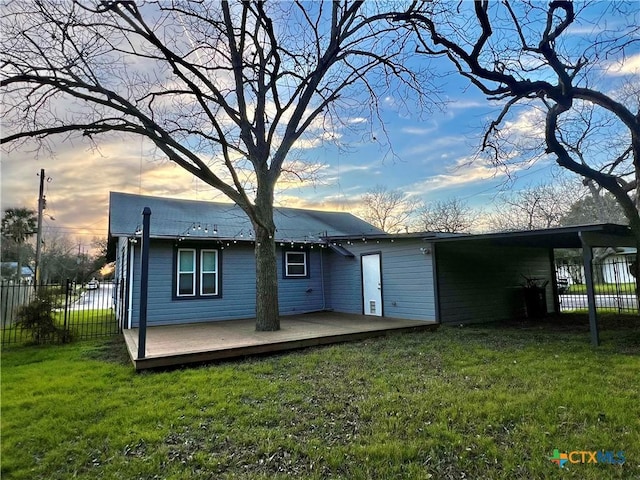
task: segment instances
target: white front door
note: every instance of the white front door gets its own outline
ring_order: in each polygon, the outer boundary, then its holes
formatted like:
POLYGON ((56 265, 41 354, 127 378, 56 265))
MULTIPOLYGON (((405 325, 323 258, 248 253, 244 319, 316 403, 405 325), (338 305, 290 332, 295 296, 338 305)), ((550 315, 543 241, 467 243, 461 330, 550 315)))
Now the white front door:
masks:
POLYGON ((363 293, 364 315, 382 316, 382 295, 381 272, 381 267, 380 254, 368 254, 361 257, 362 265, 362 279, 363 293))

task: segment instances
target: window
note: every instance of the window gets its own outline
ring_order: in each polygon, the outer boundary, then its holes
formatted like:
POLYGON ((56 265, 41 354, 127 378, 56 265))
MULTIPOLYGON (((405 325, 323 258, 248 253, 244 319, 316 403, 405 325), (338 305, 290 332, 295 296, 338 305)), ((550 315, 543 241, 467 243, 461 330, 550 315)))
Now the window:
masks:
POLYGON ((220 296, 219 279, 219 251, 210 249, 183 248, 177 250, 176 265, 176 284, 175 293, 176 297, 184 298, 215 297, 220 296))
POLYGON ((284 274, 285 278, 304 277, 304 278, 308 277, 307 258, 307 252, 298 252, 286 251, 284 261, 284 274))
POLYGON ((201 257, 200 282, 200 295, 217 295, 218 286, 217 265, 217 250, 201 250, 201 257))
POLYGON ((177 296, 195 296, 195 280, 196 276, 195 265, 196 250, 190 249, 180 249, 178 252, 178 277, 177 296))

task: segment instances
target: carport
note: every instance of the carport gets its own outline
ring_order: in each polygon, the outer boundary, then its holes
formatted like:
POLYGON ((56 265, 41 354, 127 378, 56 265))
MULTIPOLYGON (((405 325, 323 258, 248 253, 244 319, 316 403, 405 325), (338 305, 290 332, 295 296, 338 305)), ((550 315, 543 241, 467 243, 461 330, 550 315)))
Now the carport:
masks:
POLYGON ((636 243, 629 227, 615 224, 593 224, 586 225, 537 230, 432 238, 424 238, 432 244, 435 261, 436 307, 437 318, 442 323, 452 324, 513 318, 524 315, 523 284, 528 281, 551 285, 546 290, 547 311, 559 312, 558 293, 554 269, 554 249, 567 248, 582 250, 591 337, 592 344, 597 346, 599 342, 598 322, 593 275, 593 249, 597 247, 636 247, 636 243))

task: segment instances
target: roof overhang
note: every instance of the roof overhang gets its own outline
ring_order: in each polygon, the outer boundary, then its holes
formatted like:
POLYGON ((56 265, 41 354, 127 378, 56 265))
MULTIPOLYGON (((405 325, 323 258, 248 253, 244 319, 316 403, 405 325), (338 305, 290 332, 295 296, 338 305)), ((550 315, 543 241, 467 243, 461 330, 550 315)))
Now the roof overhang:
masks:
POLYGON ((537 247, 548 248, 582 248, 583 243, 592 247, 603 247, 624 246, 631 247, 636 245, 636 240, 628 226, 613 224, 591 224, 586 225, 535 230, 506 232, 449 237, 442 237, 429 240, 435 243, 468 242, 478 242, 501 246, 537 247))

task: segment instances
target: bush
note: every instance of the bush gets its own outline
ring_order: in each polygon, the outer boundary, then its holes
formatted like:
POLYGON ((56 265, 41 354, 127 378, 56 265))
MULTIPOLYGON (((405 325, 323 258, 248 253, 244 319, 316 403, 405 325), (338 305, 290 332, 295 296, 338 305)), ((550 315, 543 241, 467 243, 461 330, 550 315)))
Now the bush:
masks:
POLYGON ((58 343, 62 343, 69 340, 69 334, 62 329, 56 324, 54 311, 58 306, 56 300, 59 296, 55 290, 40 287, 37 291, 34 299, 28 304, 20 307, 17 311, 17 320, 16 324, 22 328, 30 331, 32 339, 35 344, 43 344, 49 342, 58 343))

